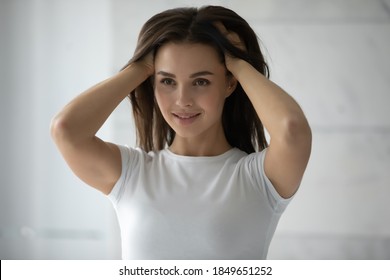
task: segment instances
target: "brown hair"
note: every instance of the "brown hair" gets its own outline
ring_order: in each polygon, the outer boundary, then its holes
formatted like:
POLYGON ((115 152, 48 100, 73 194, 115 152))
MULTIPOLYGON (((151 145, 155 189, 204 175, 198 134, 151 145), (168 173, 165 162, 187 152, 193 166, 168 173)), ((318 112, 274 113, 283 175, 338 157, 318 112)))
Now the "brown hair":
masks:
MULTIPOLYGON (((155 15, 146 22, 140 32, 136 49, 133 57, 125 67, 131 63, 141 59, 150 52, 156 53, 159 47, 168 42, 178 42, 201 43, 213 46, 218 52, 223 63, 224 61, 224 52, 228 52, 232 56, 240 58, 248 62, 262 74, 269 78, 269 70, 260 49, 257 36, 247 22, 233 11, 223 7, 215 6, 206 6, 199 8, 178 8, 165 11, 155 15), (247 51, 242 51, 231 44, 217 29, 213 24, 219 20, 228 30, 237 33, 245 44, 247 51)), ((249 99, 240 84, 238 83, 236 89, 225 101, 222 117, 222 122, 226 138, 230 145, 249 153, 262 150, 267 146, 262 123, 249 99)), ((172 144, 175 134, 174 130, 168 125, 162 115, 155 99, 153 85, 153 77, 151 76, 133 91, 129 95, 132 104, 135 123, 137 131, 137 144, 146 151, 160 150, 172 144)))

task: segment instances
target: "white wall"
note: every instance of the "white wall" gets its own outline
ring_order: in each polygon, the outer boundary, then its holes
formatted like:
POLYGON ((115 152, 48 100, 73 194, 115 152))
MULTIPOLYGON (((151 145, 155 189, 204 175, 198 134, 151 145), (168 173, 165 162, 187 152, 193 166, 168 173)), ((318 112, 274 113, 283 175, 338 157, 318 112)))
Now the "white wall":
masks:
POLYGON ((388 108, 390 101, 390 23, 389 4, 382 1, 351 1, 297 1, 289 7, 286 0, 273 2, 273 10, 279 12, 253 22, 269 51, 274 71, 273 78, 297 99, 305 111, 313 129, 313 150, 311 160, 300 191, 282 219, 269 254, 269 258, 328 259, 390 259, 390 207, 387 200, 390 195, 390 116, 388 108))
MULTIPOLYGON (((388 108, 390 101, 390 1, 337 0, 270 0, 254 1, 222 0, 218 1, 196 1, 198 5, 209 3, 224 5, 235 10, 252 24, 264 44, 271 69, 271 78, 282 86, 299 102, 306 113, 313 130, 313 152, 301 189, 282 217, 269 253, 270 259, 390 259, 390 206, 387 201, 390 196, 390 114, 388 108)), ((2 0, 0 4, 1 58, 0 122, 2 133, 0 139, 0 258, 106 259, 119 258, 119 234, 111 205, 102 195, 86 186, 74 177, 60 157, 49 137, 50 118, 75 95, 118 70, 131 57, 139 30, 145 20, 157 12, 169 8, 186 5, 192 5, 193 1, 144 1, 106 0, 54 1, 2 0)), ((122 102, 100 134, 104 137, 123 144, 134 144, 130 108, 127 102, 122 102)))
MULTIPOLYGON (((54 114, 73 97, 88 87, 112 74, 111 17, 110 1, 100 1, 90 0, 76 1, 2 0, 0 9, 1 17, 1 121, 0 220, 0 259, 7 259, 57 259, 96 259, 118 257, 117 240, 113 241, 116 224, 111 205, 103 195, 81 183, 66 166, 50 138, 49 129, 50 121, 54 114)), ((110 138, 109 128, 101 132, 110 138)))

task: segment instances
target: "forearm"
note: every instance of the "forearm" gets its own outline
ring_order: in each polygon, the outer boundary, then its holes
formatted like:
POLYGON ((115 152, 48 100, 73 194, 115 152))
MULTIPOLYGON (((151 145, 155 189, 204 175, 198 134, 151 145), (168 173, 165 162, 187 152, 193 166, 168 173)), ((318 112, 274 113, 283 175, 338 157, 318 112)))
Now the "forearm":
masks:
POLYGON ((299 136, 299 134, 311 133, 306 119, 300 107, 293 98, 277 85, 264 76, 248 63, 242 60, 237 60, 231 65, 230 70, 240 83, 244 90, 248 96, 264 126, 267 130, 272 138, 280 139, 293 136, 299 136))
POLYGON ((53 119, 51 127, 53 138, 59 138, 60 141, 65 139, 76 143, 87 140, 91 140, 113 111, 125 97, 148 77, 148 73, 139 65, 134 64, 110 78, 92 87, 81 94, 74 99, 59 112, 53 119))

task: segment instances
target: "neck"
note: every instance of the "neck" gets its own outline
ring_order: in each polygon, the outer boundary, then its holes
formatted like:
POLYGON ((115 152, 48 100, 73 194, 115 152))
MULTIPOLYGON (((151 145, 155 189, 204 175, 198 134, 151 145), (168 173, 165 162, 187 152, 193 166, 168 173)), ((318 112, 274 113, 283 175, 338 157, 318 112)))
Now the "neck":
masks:
POLYGON ((182 137, 176 134, 172 144, 169 148, 172 152, 179 155, 190 156, 215 156, 220 155, 226 152, 232 148, 232 147, 228 142, 222 129, 222 131, 216 135, 216 137, 206 136, 200 136, 188 138, 182 137))

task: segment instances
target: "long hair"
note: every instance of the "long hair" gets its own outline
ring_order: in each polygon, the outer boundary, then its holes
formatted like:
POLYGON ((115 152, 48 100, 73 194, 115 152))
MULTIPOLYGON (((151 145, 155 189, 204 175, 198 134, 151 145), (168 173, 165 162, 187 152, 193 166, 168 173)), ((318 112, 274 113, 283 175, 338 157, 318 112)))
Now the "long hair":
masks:
MULTIPOLYGON (((235 57, 245 60, 261 73, 268 78, 269 74, 268 67, 261 52, 256 34, 245 20, 233 11, 223 7, 215 6, 206 6, 199 8, 178 8, 165 11, 155 15, 144 24, 140 32, 135 52, 133 57, 124 68, 131 63, 140 60, 146 55, 152 52, 156 53, 161 46, 168 42, 182 42, 207 44, 215 48, 223 63, 225 51, 235 57), (213 24, 219 21, 229 30, 238 34, 245 45, 246 51, 237 48, 224 37, 213 24)), ((222 123, 225 135, 229 144, 242 150, 249 154, 256 151, 260 151, 267 147, 263 126, 250 101, 240 84, 238 83, 236 89, 225 101, 222 116, 222 123)), ((155 99, 153 84, 153 76, 151 76, 128 95, 131 101, 137 134, 137 145, 146 151, 160 150, 172 144, 175 134, 174 130, 170 127, 163 117, 155 99)))

